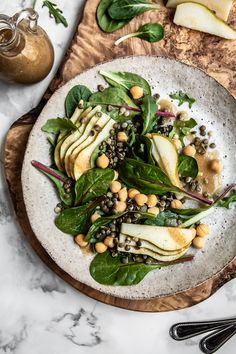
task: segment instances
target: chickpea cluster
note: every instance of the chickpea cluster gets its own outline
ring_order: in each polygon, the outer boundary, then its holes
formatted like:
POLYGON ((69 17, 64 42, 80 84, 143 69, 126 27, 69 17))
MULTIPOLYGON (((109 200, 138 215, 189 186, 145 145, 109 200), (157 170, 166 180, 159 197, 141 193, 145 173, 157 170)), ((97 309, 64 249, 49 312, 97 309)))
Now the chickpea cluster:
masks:
POLYGON ((193 240, 193 246, 198 249, 202 249, 204 247, 205 243, 205 237, 210 234, 210 229, 208 225, 206 224, 199 224, 196 228, 196 236, 193 240))

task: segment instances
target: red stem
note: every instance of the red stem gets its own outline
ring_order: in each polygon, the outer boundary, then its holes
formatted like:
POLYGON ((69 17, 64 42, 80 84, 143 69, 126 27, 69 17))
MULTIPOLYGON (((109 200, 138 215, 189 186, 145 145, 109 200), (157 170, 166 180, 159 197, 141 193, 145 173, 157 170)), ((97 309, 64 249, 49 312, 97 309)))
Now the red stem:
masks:
POLYGON ((172 117, 176 118, 176 114, 172 112, 168 112, 158 111, 156 113, 157 116, 166 117, 172 117))
POLYGON ((224 198, 235 186, 236 188, 236 183, 234 183, 225 188, 225 190, 218 196, 214 202, 215 203, 220 200, 224 198))
POLYGON ((70 180, 69 179, 58 174, 53 170, 47 166, 37 161, 33 160, 32 159, 31 163, 34 167, 54 177, 61 181, 61 182, 66 183, 70 180))

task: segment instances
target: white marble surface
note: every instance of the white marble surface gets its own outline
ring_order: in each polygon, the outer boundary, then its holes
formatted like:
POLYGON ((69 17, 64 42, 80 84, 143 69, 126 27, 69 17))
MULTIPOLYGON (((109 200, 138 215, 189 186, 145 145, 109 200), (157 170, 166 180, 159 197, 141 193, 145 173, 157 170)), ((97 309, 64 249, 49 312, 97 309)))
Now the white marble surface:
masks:
MULTIPOLYGON (((77 353, 86 354, 144 354, 159 353, 194 354, 199 352, 197 339, 177 343, 170 339, 168 332, 171 325, 176 322, 224 317, 236 315, 236 279, 228 283, 209 299, 189 309, 167 313, 155 313, 151 314, 132 312, 105 305, 93 300, 74 290, 45 267, 28 245, 17 225, 5 182, 2 162, 4 137, 11 123, 18 117, 36 105, 54 74, 72 35, 74 26, 81 11, 83 0, 56 0, 64 11, 70 25, 67 30, 62 26, 55 26, 53 21, 49 19, 46 9, 41 9, 40 0, 38 0, 37 8, 40 14, 40 23, 49 34, 52 39, 56 53, 56 59, 54 67, 49 77, 39 84, 29 87, 0 84, 0 123, 1 163, 0 186, 0 354, 8 353, 23 354, 73 354, 77 353)), ((32 1, 24 0, 0 0, 0 13, 12 14, 23 7, 29 6, 32 1)), ((232 338, 218 353, 225 354, 235 354, 236 338, 232 338)))

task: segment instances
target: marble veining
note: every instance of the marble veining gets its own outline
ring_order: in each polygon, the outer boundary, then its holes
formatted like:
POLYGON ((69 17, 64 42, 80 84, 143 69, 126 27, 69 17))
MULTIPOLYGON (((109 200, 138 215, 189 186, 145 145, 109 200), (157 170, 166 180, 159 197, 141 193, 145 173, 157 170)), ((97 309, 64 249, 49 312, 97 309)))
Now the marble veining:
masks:
MULTIPOLYGON (((66 284, 46 267, 34 253, 24 238, 16 222, 4 177, 2 164, 3 156, 4 137, 12 122, 37 104, 55 72, 72 35, 74 27, 83 4, 83 0, 55 0, 65 12, 70 24, 68 30, 61 26, 55 26, 53 21, 49 19, 46 9, 41 9, 40 0, 38 0, 37 8, 40 13, 40 23, 52 38, 56 53, 56 60, 54 68, 50 76, 42 82, 32 87, 25 87, 13 85, 0 84, 0 208, 0 354, 10 353, 19 354, 119 354, 151 354, 155 352, 166 354, 199 354, 198 340, 192 339, 186 342, 177 343, 170 339, 167 331, 174 322, 218 318, 236 315, 236 278, 228 283, 209 299, 191 308, 174 312, 153 314, 133 312, 116 308, 99 303, 81 294, 66 284)), ((30 6, 31 0, 1 0, 0 5, 0 13, 13 14, 24 6, 30 6)), ((235 337, 220 350, 218 354, 235 354, 236 338, 235 337)))

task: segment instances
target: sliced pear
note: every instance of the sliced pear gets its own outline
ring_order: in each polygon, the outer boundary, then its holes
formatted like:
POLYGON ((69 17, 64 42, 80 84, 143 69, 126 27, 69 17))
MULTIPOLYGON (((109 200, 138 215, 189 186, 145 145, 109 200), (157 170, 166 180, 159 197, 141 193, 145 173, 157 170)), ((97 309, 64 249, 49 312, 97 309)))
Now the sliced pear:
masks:
MULTIPOLYGON (((148 241, 142 240, 142 248, 148 249, 152 251, 161 255, 174 255, 179 253, 185 250, 185 249, 187 250, 190 246, 190 244, 189 244, 185 247, 179 250, 173 251, 167 251, 160 248, 156 246, 148 241)), ((119 238, 119 242, 122 244, 124 244, 127 237, 127 235, 120 233, 119 238)), ((135 243, 134 239, 131 239, 130 243, 129 241, 129 246, 135 247, 136 245, 136 241, 135 243)))
POLYGON ((154 159, 155 159, 162 170, 169 178, 173 185, 178 187, 181 188, 182 184, 179 178, 178 171, 178 154, 176 149, 173 143, 172 143, 170 139, 159 134, 153 134, 152 136, 153 148, 152 152, 154 159))
POLYGON ((70 133, 66 133, 65 136, 60 139, 55 148, 54 153, 54 160, 57 167, 60 171, 64 171, 64 167, 61 163, 60 156, 60 150, 63 143, 65 139, 71 135, 70 133))
POLYGON ((110 119, 106 124, 102 130, 102 131, 98 133, 95 140, 88 146, 81 151, 77 157, 74 163, 73 169, 74 173, 74 177, 76 181, 81 175, 83 173, 89 169, 91 168, 91 156, 95 148, 100 145, 100 143, 104 140, 109 136, 110 130, 115 123, 114 119, 110 119))
POLYGON ((168 251, 173 251, 180 250, 188 246, 192 241, 196 234, 196 229, 188 229, 176 227, 164 227, 148 225, 130 224, 122 223, 121 229, 121 233, 127 235, 141 239, 139 240, 144 240, 149 242, 162 249, 168 251))
POLYGON ((68 136, 63 142, 60 149, 60 156, 61 164, 64 168, 64 157, 67 150, 69 146, 81 136, 87 124, 87 118, 90 113, 92 110, 91 106, 90 108, 89 106, 80 116, 78 121, 77 119, 76 125, 78 128, 78 129, 68 136), (81 120, 84 118, 86 119, 86 124, 85 122, 81 124, 81 120))
MULTIPOLYGON (((87 146, 93 142, 98 134, 98 131, 94 130, 95 122, 93 122, 93 118, 90 120, 91 124, 89 123, 85 131, 79 140, 72 152, 68 155, 67 161, 65 161, 67 169, 69 170, 71 176, 74 177, 73 173, 73 169, 74 163, 79 153, 87 146)), ((101 127, 101 131, 105 125, 109 120, 110 118, 107 114, 103 113, 101 117, 97 120, 96 121, 96 126, 101 127)))
POLYGON ((236 39, 236 31, 219 18, 210 10, 206 7, 202 5, 195 3, 185 3, 177 6, 174 18, 174 24, 182 26, 192 29, 211 34, 224 38, 229 39, 236 39))
MULTIPOLYGON (((60 133, 57 140, 57 144, 55 149, 54 152, 54 160, 56 164, 56 165, 60 171, 64 171, 64 168, 62 162, 61 164, 60 155, 60 150, 62 145, 66 138, 70 136, 72 134, 67 134, 69 133, 65 131, 65 132, 60 133)), ((83 111, 83 109, 79 109, 77 106, 74 113, 70 119, 72 122, 72 123, 76 124, 76 123, 79 119, 79 118, 83 111)))
POLYGON ((188 248, 183 250, 180 252, 174 255, 162 255, 151 250, 146 248, 142 247, 138 249, 134 247, 131 246, 129 250, 128 251, 124 248, 126 247, 119 247, 118 245, 118 251, 122 252, 126 252, 135 254, 140 255, 146 255, 151 257, 159 261, 164 262, 170 262, 175 260, 181 257, 187 252, 188 248))
POLYGON ((231 8, 233 4, 233 0, 184 0, 168 0, 166 6, 171 8, 175 8, 176 7, 180 4, 188 2, 197 3, 205 6, 211 10, 215 12, 218 17, 225 21, 227 21, 231 8))

